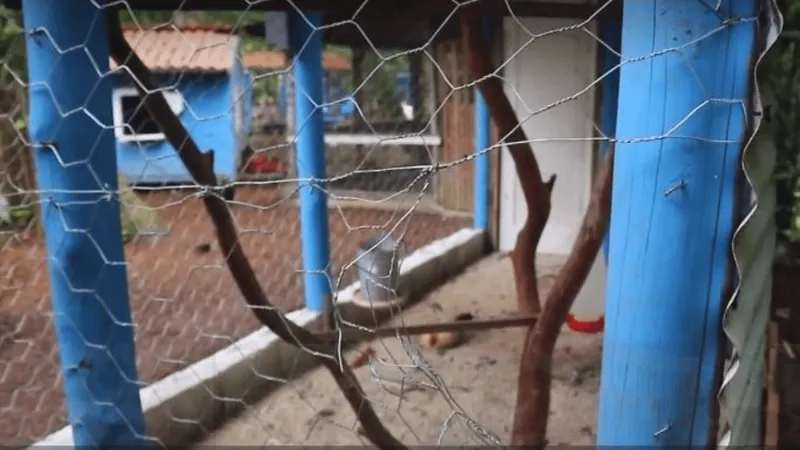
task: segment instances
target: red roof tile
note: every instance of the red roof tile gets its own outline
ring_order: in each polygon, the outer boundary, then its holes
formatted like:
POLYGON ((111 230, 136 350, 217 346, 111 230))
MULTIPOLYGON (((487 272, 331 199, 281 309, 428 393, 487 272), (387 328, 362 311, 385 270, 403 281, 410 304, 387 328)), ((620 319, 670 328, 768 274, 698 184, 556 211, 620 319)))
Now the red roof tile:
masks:
MULTIPOLYGON (((127 28, 123 30, 125 38, 145 64, 154 72, 224 72, 233 68, 239 41, 238 36, 228 33, 224 27, 192 26, 179 29, 172 25, 149 29, 127 28)), ((113 60, 110 67, 115 68, 113 60)))

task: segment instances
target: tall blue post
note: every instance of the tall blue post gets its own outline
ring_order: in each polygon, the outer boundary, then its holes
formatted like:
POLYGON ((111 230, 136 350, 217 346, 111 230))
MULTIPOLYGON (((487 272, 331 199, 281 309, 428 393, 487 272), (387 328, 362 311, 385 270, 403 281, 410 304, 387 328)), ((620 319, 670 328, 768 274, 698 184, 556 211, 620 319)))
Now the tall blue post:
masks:
MULTIPOLYGON (((620 76, 617 67, 620 62, 620 52, 622 31, 621 24, 618 20, 606 19, 600 22, 600 39, 609 47, 601 46, 601 70, 603 74, 609 73, 601 82, 601 90, 600 127, 603 135, 610 137, 616 136, 617 115, 619 92, 619 82, 620 76)), ((604 160, 610 145, 609 141, 603 140, 600 144, 600 150, 601 160, 604 160)), ((607 234, 603 242, 603 252, 607 262, 609 250, 609 238, 607 234)))
POLYGON ((701 447, 714 440, 713 412, 718 385, 715 375, 718 366, 726 272, 731 262, 730 246, 735 222, 736 184, 744 136, 755 33, 756 0, 722 0, 718 2, 659 0, 625 0, 623 5, 622 61, 640 57, 645 59, 622 64, 616 136, 621 140, 660 137, 617 144, 613 188, 606 323, 603 354, 597 446, 701 447))
POLYGON ((107 12, 86 0, 37 1, 23 0, 23 9, 30 87, 30 108, 29 129, 41 198, 42 224, 45 232, 54 326, 59 348, 67 407, 75 446, 79 448, 113 448, 144 444, 145 424, 139 397, 134 342, 121 229, 119 199, 111 192, 118 192, 115 138, 108 125, 112 123, 111 80, 101 75, 109 70, 107 12))
MULTIPOLYGON (((475 149, 478 154, 475 158, 473 196, 474 201, 473 210, 473 228, 489 231, 491 201, 491 162, 490 155, 487 150, 491 145, 491 116, 488 106, 479 89, 475 87, 474 113, 475 149)), ((486 46, 491 45, 492 35, 492 24, 488 21, 484 21, 484 30, 486 38, 486 46)))
POLYGON ((322 24, 322 15, 317 12, 292 12, 288 15, 289 41, 290 51, 293 57, 293 69, 295 85, 296 168, 299 181, 300 224, 304 273, 304 289, 307 308, 316 311, 323 311, 327 297, 331 292, 329 274, 330 255, 327 198, 324 190, 325 168, 324 126, 322 104, 323 79, 322 60, 323 47, 321 30, 317 30, 322 24))

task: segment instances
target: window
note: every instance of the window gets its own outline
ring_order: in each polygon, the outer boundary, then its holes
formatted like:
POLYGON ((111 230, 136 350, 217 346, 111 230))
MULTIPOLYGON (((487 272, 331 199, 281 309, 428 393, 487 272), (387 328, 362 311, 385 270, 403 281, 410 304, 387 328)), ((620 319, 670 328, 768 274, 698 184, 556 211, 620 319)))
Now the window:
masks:
POLYGON ((233 92, 234 96, 234 126, 236 134, 244 132, 243 115, 244 117, 244 89, 239 83, 235 83, 233 92))
POLYGON ((126 127, 123 131, 124 134, 138 135, 145 134, 156 134, 161 132, 159 126, 151 118, 143 103, 138 96, 123 96, 121 99, 121 105, 123 120, 130 128, 126 127))
MULTIPOLYGON (((160 132, 159 126, 150 116, 144 105, 142 99, 135 88, 121 88, 114 91, 113 98, 113 110, 115 133, 118 140, 122 142, 143 141, 158 141, 166 139, 164 134, 160 132)), ((179 116, 183 111, 183 100, 181 94, 176 91, 163 91, 165 97, 173 112, 179 116)))

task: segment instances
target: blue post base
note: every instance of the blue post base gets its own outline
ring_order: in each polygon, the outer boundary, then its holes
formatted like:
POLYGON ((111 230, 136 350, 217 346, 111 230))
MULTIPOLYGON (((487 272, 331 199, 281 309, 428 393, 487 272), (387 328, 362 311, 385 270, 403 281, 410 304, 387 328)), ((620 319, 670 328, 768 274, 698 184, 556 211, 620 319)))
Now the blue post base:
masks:
POLYGON ((716 12, 717 2, 658 0, 624 0, 623 12, 622 57, 617 134, 620 141, 661 137, 617 145, 614 173, 606 313, 597 446, 640 446, 650 448, 704 446, 715 440, 713 415, 718 387, 716 372, 720 359, 720 343, 726 275, 729 267, 741 149, 744 139, 752 59, 755 43, 756 0, 722 0, 716 12), (714 98, 733 100, 728 102, 714 102, 714 98))
POLYGON ((79 448, 123 448, 145 444, 145 424, 139 397, 132 325, 121 230, 119 199, 113 193, 118 192, 115 142, 112 129, 102 127, 97 121, 108 127, 113 123, 110 78, 99 75, 109 70, 107 12, 86 0, 23 1, 23 8, 30 87, 30 109, 29 128, 42 204, 41 217, 46 239, 54 327, 58 342, 67 407, 75 446, 79 448))
POLYGON ((315 311, 324 311, 326 298, 331 294, 331 279, 329 275, 330 250, 327 200, 324 183, 326 168, 324 141, 324 125, 322 105, 323 74, 322 61, 323 48, 321 31, 314 30, 322 25, 322 15, 316 12, 291 12, 288 18, 290 51, 294 58, 293 63, 295 82, 295 124, 297 136, 296 147, 296 165, 299 184, 300 224, 304 274, 304 287, 306 307, 315 311))

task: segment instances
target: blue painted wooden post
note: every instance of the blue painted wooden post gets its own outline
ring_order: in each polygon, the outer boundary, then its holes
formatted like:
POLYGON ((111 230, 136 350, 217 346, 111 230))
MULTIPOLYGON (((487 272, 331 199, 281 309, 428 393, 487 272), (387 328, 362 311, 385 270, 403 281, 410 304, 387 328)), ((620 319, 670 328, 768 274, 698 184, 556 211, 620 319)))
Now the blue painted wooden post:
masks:
POLYGON ((684 122, 670 137, 635 143, 617 145, 610 240, 610 258, 597 446, 700 447, 714 440, 712 416, 718 386, 714 376, 719 360, 725 274, 731 259, 730 250, 736 199, 735 181, 738 175, 746 117, 742 103, 711 103, 687 118, 695 108, 714 98, 747 102, 756 29, 753 21, 738 22, 738 18, 753 18, 756 13, 756 0, 721 0, 719 11, 713 11, 718 2, 659 0, 625 0, 623 10, 622 61, 672 48, 680 50, 625 64, 621 70, 617 135, 620 140, 661 136, 679 123, 684 122), (731 143, 709 143, 709 139, 735 141, 731 143))
POLYGON ((289 47, 294 58, 293 63, 295 91, 296 164, 299 181, 300 223, 304 273, 304 288, 306 305, 310 310, 323 311, 326 297, 331 293, 329 275, 330 250, 327 200, 323 182, 326 170, 323 111, 321 107, 323 78, 322 61, 322 32, 314 30, 322 25, 322 15, 316 12, 290 12, 289 17, 289 47))
MULTIPOLYGON (((616 136, 616 132, 620 73, 617 67, 620 61, 619 52, 620 52, 622 31, 620 22, 616 20, 605 19, 600 22, 600 39, 609 47, 601 46, 601 73, 605 74, 612 70, 601 82, 601 97, 600 126, 603 135, 610 137, 616 136)), ((600 146, 601 161, 604 159, 609 147, 609 141, 601 141, 600 146)), ((607 234, 603 243, 603 252, 607 262, 609 249, 609 239, 607 234)))
POLYGON ((107 126, 112 123, 111 80, 98 74, 108 71, 107 12, 84 0, 37 1, 23 0, 23 11, 30 85, 30 117, 29 128, 42 204, 42 224, 45 231, 54 326, 59 348, 67 407, 76 448, 113 448, 144 444, 145 426, 140 402, 120 219, 120 205, 117 197, 106 193, 118 191, 115 140, 112 129, 101 127, 96 120, 107 126))
MULTIPOLYGON (((475 151, 480 153, 475 157, 473 196, 474 200, 473 211, 473 227, 485 231, 489 230, 491 199, 491 164, 490 153, 485 150, 491 146, 491 116, 488 105, 478 89, 474 88, 475 151)), ((486 46, 491 45, 492 35, 492 24, 486 21, 484 25, 486 38, 486 46)))

